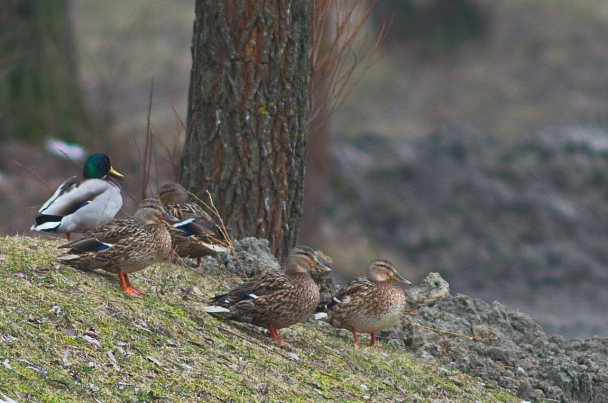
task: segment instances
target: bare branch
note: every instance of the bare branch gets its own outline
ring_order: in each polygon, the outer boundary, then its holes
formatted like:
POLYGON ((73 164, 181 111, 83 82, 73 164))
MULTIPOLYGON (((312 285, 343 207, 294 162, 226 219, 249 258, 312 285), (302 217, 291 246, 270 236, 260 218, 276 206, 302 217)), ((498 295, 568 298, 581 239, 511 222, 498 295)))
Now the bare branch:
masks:
POLYGON ((151 126, 150 122, 151 114, 153 93, 154 81, 154 76, 151 83, 148 110, 146 132, 146 137, 144 149, 144 157, 141 189, 142 193, 141 197, 142 199, 146 198, 146 191, 150 175, 151 159, 151 126))
POLYGON ((326 118, 338 107, 342 105, 351 93, 366 71, 380 59, 379 50, 393 21, 383 24, 375 39, 371 41, 368 29, 368 21, 378 0, 374 0, 369 4, 360 1, 350 0, 315 0, 313 4, 313 27, 312 31, 313 43, 310 56, 311 64, 310 68, 312 92, 321 90, 322 96, 314 98, 318 101, 322 100, 320 104, 312 105, 310 121, 314 120, 323 109, 330 108, 326 118))

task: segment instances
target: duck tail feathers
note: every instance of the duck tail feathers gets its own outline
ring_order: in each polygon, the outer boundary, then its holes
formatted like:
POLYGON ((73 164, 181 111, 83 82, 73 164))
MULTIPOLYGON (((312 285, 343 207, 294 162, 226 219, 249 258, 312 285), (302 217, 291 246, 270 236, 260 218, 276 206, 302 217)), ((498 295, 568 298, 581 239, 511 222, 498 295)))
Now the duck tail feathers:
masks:
POLYGON ((230 311, 229 309, 219 306, 207 306, 209 307, 205 307, 205 312, 211 314, 220 314, 229 313, 230 311))
POLYGON ((314 314, 314 318, 317 320, 321 320, 327 318, 327 313, 323 312, 319 312, 314 314))

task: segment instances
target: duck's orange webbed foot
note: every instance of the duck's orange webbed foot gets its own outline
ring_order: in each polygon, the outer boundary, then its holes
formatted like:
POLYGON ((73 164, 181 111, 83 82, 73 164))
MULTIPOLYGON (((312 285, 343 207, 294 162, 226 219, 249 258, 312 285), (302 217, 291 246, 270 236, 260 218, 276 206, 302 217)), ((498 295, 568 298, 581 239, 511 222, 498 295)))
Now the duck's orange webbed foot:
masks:
POLYGON ((119 279, 122 290, 127 294, 133 297, 139 298, 144 296, 147 293, 132 286, 129 278, 127 274, 122 272, 118 272, 119 279))
POLYGON ((132 287, 128 287, 123 291, 127 294, 133 297, 139 298, 144 296, 146 293, 145 291, 132 287))

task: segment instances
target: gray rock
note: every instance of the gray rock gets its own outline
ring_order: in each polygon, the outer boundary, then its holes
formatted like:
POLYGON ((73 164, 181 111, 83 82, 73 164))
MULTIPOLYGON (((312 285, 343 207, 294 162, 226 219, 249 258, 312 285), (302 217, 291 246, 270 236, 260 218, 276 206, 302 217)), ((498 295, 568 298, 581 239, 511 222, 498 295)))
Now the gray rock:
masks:
POLYGON ((449 284, 437 273, 429 273, 419 286, 413 286, 405 291, 408 303, 412 306, 416 306, 420 304, 431 305, 449 295, 449 284))
MULTIPOLYGON (((519 311, 509 309, 497 302, 489 303, 460 294, 455 296, 447 296, 428 305, 418 305, 413 315, 405 318, 413 323, 402 322, 400 331, 394 328, 385 334, 389 337, 402 337, 405 345, 422 357, 431 356, 441 364, 453 367, 479 377, 488 383, 493 383, 512 390, 523 399, 533 401, 548 399, 564 402, 599 402, 608 401, 608 340, 597 338, 582 340, 547 335, 535 320, 519 311)), ((424 282, 439 283, 438 275, 434 274, 424 282)), ((425 299, 422 292, 420 300, 425 299)))
POLYGON ((203 261, 203 270, 215 273, 219 270, 225 274, 230 273, 237 277, 247 277, 252 278, 269 269, 280 270, 280 265, 270 250, 268 240, 250 237, 235 241, 233 243, 235 253, 224 253, 218 254, 219 264, 215 257, 206 257, 203 261))

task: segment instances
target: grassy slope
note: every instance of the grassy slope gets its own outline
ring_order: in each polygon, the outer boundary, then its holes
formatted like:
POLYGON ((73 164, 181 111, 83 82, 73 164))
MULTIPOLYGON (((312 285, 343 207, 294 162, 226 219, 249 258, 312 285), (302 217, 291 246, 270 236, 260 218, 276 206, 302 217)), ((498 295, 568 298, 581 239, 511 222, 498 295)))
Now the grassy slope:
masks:
POLYGON ((0 237, 0 360, 0 392, 19 401, 63 402, 72 401, 170 401, 181 402, 204 401, 312 401, 327 398, 337 401, 368 400, 373 401, 449 401, 520 402, 502 390, 485 386, 478 380, 452 370, 440 369, 432 363, 380 342, 380 348, 353 348, 348 333, 304 323, 282 331, 294 343, 279 346, 256 328, 245 325, 221 322, 203 313, 205 299, 227 285, 188 269, 163 263, 132 276, 134 285, 150 293, 143 299, 129 298, 120 290, 116 276, 80 272, 58 266, 55 260, 61 240, 20 237, 0 237), (298 362, 290 356, 293 352, 300 358, 298 362))

